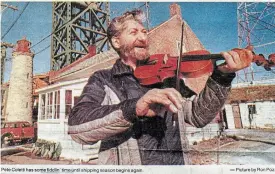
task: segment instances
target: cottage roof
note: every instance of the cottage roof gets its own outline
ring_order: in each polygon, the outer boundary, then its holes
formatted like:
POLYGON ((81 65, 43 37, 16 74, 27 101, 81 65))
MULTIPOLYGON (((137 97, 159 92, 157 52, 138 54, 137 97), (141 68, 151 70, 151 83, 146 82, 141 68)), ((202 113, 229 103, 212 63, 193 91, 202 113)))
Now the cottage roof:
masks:
POLYGON ((230 94, 226 102, 226 103, 243 102, 265 101, 274 101, 275 99, 275 85, 259 85, 255 86, 241 87, 234 88, 232 89, 230 94))
MULTIPOLYGON (((71 76, 76 72, 81 72, 81 78, 85 78, 90 76, 94 71, 100 69, 98 66, 107 63, 111 61, 112 62, 116 62, 114 61, 120 57, 118 55, 113 49, 108 51, 97 54, 93 56, 91 56, 88 54, 80 59, 79 59, 71 64, 57 71, 51 71, 50 74, 50 80, 51 82, 58 81, 63 81, 67 79, 69 75, 70 77, 71 75, 70 80, 75 79, 80 77, 77 76, 71 76)), ((109 66, 106 67, 102 66, 100 67, 104 68, 108 68, 109 66)))
POLYGON ((46 74, 42 74, 44 75, 35 75, 33 78, 33 95, 37 95, 39 94, 35 92, 37 89, 45 87, 49 85, 48 77, 50 77, 46 74))

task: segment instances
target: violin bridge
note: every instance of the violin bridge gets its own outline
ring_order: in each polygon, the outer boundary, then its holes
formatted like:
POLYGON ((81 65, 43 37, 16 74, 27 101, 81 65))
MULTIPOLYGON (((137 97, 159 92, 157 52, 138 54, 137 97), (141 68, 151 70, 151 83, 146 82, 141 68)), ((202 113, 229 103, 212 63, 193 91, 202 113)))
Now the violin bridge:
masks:
POLYGON ((166 53, 164 56, 164 57, 163 61, 165 65, 168 60, 168 57, 166 53))

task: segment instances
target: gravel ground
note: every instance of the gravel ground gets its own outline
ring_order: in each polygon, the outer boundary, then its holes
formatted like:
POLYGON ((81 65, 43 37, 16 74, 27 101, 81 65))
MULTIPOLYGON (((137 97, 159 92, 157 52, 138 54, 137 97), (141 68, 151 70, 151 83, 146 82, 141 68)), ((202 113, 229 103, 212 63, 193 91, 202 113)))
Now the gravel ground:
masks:
POLYGON ((217 153, 218 150, 220 148, 231 143, 235 142, 236 140, 232 138, 228 137, 221 137, 219 141, 217 137, 214 138, 209 140, 206 140, 202 141, 195 145, 192 145, 190 148, 190 156, 189 154, 190 160, 192 165, 204 165, 217 164, 219 163, 217 153), (218 142, 219 142, 220 145, 218 149, 218 142), (212 157, 215 156, 215 158, 212 157))
POLYGON ((20 152, 15 154, 3 156, 1 156, 1 164, 52 164, 59 165, 59 164, 63 165, 67 165, 71 164, 76 165, 81 164, 86 165, 84 164, 95 165, 97 162, 97 160, 98 159, 89 161, 88 163, 77 160, 71 160, 60 158, 59 160, 55 160, 47 159, 40 157, 36 156, 30 152, 31 146, 33 145, 29 144, 28 145, 24 145, 25 149, 30 149, 23 152, 20 152))
MULTIPOLYGON (((41 157, 34 156, 30 151, 21 152, 16 154, 10 155, 5 156, 1 157, 1 164, 58 164, 68 165, 70 164, 79 165, 77 164, 86 165, 96 165, 97 161, 98 160, 92 160, 87 163, 84 163, 80 161, 66 160, 61 158, 60 160, 55 160, 45 159, 41 157)), ((216 153, 217 145, 218 141, 216 137, 215 139, 206 140, 198 143, 198 144, 190 146, 190 156, 191 164, 194 165, 202 165, 213 164, 217 164, 217 159, 213 158, 213 153, 216 153)), ((220 148, 224 145, 235 141, 234 139, 225 137, 220 138, 220 148)))

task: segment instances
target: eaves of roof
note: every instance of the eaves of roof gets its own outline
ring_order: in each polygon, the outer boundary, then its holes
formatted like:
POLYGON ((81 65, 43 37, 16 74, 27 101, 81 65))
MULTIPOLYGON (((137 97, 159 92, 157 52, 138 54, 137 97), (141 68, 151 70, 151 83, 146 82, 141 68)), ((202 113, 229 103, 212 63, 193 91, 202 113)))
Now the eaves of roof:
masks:
POLYGON ((255 86, 243 87, 232 88, 227 100, 226 103, 244 103, 248 102, 265 101, 275 101, 275 85, 259 85, 255 86))
POLYGON ((69 65, 57 71, 54 71, 50 72, 50 81, 51 83, 57 81, 63 77, 87 68, 91 66, 93 66, 97 64, 102 63, 106 61, 118 58, 118 55, 113 49, 111 50, 97 54, 91 57, 92 56, 87 55, 77 61, 76 61, 69 65))

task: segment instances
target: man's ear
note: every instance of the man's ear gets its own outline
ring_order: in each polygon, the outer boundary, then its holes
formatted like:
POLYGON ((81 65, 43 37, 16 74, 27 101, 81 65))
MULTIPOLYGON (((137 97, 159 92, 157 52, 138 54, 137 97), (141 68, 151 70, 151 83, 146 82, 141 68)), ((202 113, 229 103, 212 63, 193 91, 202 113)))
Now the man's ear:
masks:
POLYGON ((113 47, 116 49, 119 49, 120 47, 120 43, 118 37, 112 37, 111 39, 113 47))

